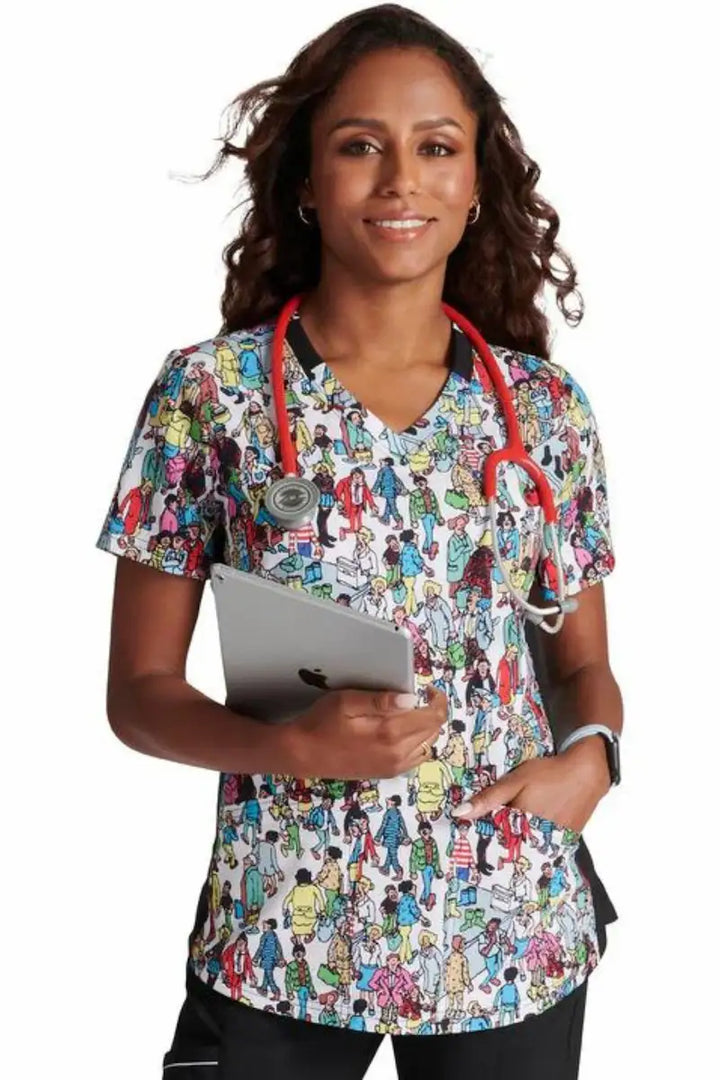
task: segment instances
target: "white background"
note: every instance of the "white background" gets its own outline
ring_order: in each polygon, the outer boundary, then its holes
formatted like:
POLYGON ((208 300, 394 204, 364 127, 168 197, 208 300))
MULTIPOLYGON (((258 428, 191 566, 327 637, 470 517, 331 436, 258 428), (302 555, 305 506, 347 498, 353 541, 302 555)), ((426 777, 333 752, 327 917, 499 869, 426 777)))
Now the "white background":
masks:
MULTIPOLYGON (((140 403, 166 352, 216 334, 223 275, 219 252, 238 227, 239 167, 229 166, 208 183, 185 183, 171 176, 204 173, 219 146, 223 109, 240 90, 283 69, 300 45, 356 6, 335 0, 302 5, 128 0, 117 6, 68 0, 61 5, 27 2, 6 15, 3 65, 3 377, 4 383, 3 576, 6 640, 2 805, 4 830, 3 945, 3 1071, 14 1078, 72 1075, 75 1080, 157 1080, 184 993, 185 947, 211 851, 217 774, 132 753, 112 735, 103 710, 115 558, 94 549, 140 403)), ((707 1074, 717 996, 717 636, 717 454, 702 426, 717 424, 717 162, 709 31, 699 5, 550 3, 416 4, 475 52, 542 170, 539 188, 561 214, 560 241, 576 263, 587 312, 579 328, 568 328, 551 301, 555 358, 576 376, 592 400, 604 443, 617 567, 605 583, 612 665, 625 699, 624 784, 602 802, 586 831, 589 848, 620 914, 590 988, 581 1078, 707 1074)), ((220 701, 224 688, 209 587, 189 658, 188 679, 220 701)), ((387 1039, 372 1066, 370 1080, 395 1076, 387 1039)))

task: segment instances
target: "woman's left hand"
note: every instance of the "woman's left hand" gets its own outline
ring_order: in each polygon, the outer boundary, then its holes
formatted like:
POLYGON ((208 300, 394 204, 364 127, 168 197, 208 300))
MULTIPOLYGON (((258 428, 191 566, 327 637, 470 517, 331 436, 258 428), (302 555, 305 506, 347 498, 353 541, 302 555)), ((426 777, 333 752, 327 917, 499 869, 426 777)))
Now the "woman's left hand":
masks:
POLYGON ((552 821, 559 826, 581 832, 590 818, 596 806, 611 785, 603 737, 597 734, 580 740, 559 755, 539 757, 526 761, 452 811, 454 818, 475 819, 504 805, 510 805, 552 821))

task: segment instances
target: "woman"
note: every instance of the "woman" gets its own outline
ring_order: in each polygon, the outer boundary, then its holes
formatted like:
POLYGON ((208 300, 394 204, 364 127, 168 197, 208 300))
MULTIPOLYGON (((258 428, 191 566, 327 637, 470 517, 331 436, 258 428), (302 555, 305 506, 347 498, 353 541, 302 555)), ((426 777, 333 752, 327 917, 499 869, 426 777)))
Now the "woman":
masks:
POLYGON ((370 980, 381 965, 382 957, 382 926, 376 923, 366 924, 367 928, 360 940, 355 943, 353 954, 353 959, 355 967, 359 974, 355 986, 357 999, 364 1001, 368 1009, 368 1015, 373 1017, 376 1013, 375 1006, 375 994, 369 984, 370 980))
MULTIPOLYGON (((602 578, 614 568, 601 450, 593 413, 573 376, 550 359, 548 324, 536 302, 546 282, 556 288, 562 311, 575 287, 575 269, 555 241, 559 217, 534 188, 540 170, 525 154, 517 131, 471 55, 437 26, 397 4, 350 14, 303 49, 283 76, 238 97, 238 119, 253 117, 244 147, 226 141, 221 155, 247 162, 251 207, 228 251, 221 337, 240 363, 244 401, 226 399, 231 414, 201 446, 189 445, 194 406, 176 359, 195 355, 213 372, 214 337, 170 353, 148 395, 111 506, 142 485, 144 452, 151 453, 160 415, 171 447, 164 490, 148 480, 145 525, 134 534, 136 557, 118 559, 108 711, 115 733, 138 751, 250 779, 301 822, 345 785, 342 885, 332 904, 333 970, 324 939, 328 905, 312 851, 284 841, 277 858, 285 879, 272 896, 253 864, 264 825, 227 832, 231 897, 246 896, 251 913, 234 906, 229 947, 273 917, 283 959, 303 957, 275 1011, 241 966, 238 983, 209 982, 218 941, 209 883, 204 886, 188 944, 187 1004, 164 1064, 213 1059, 274 1075, 292 1055, 294 1077, 352 1077, 363 1077, 383 1033, 390 1031, 400 1076, 462 1074, 565 1080, 576 1077, 589 961, 556 987, 576 940, 545 965, 548 942, 560 941, 557 910, 578 914, 583 884, 592 888, 592 917, 581 921, 588 957, 601 953, 614 912, 579 835, 610 784, 602 737, 583 738, 557 755, 543 714, 529 759, 516 765, 504 755, 511 719, 541 707, 520 606, 497 586, 482 472, 483 454, 507 441, 502 412, 467 336, 448 318, 443 300, 471 320, 491 347, 512 398, 517 382, 533 380, 525 426, 536 462, 566 460, 552 487, 565 493, 559 511, 561 568, 538 543, 531 599, 553 598, 560 568, 578 605, 557 635, 545 635, 552 669, 576 724, 599 720, 618 732, 622 721, 621 696, 608 665, 602 578), (185 664, 204 584, 214 560, 283 580, 282 562, 296 547, 292 533, 277 535, 263 500, 279 465, 277 415, 270 377, 270 348, 279 312, 299 296, 284 343, 287 400, 311 432, 322 422, 337 481, 322 531, 339 540, 317 560, 327 602, 356 603, 365 584, 345 585, 356 543, 373 551, 371 578, 383 567, 393 603, 377 617, 400 619, 416 640, 432 641, 431 578, 457 627, 469 593, 475 596, 471 679, 453 664, 454 696, 433 686, 446 664, 429 651, 424 704, 360 691, 332 692, 291 724, 271 726, 231 712, 186 683, 185 664), (535 978, 518 982, 510 997, 486 996, 487 957, 470 936, 493 921, 493 982, 514 966, 511 881, 518 862, 536 883, 544 873, 539 818, 552 822, 568 872, 532 913, 526 964, 535 978), (397 796, 413 843, 427 846, 429 819, 442 873, 432 884, 438 903, 418 918, 405 846, 397 886, 387 886, 359 798, 365 781, 377 788, 378 806, 397 796), (184 493, 199 525, 202 554, 177 575, 145 562, 167 491, 184 493), (350 969, 356 937, 372 929, 358 918, 337 950, 360 879, 378 899, 384 929, 376 971, 363 986, 377 993, 378 1017, 368 1013, 362 1036, 353 1024, 361 973, 350 969), (479 686, 488 715, 482 769, 466 770, 459 785, 438 753, 479 686), (482 817, 492 825, 480 876, 471 881, 447 854, 455 822, 482 817), (439 977, 426 1023, 402 1005, 423 973, 425 941, 437 941, 439 977), (367 519, 388 510, 371 492, 389 456, 398 479, 395 533, 367 529, 367 519), (253 549, 242 556, 228 521, 228 475, 233 477, 232 495, 263 528, 242 534, 253 549), (432 522, 433 560, 419 551, 409 499, 432 522), (191 454, 203 454, 205 489, 195 495, 184 480, 191 454), (498 806, 514 807, 521 822, 511 844, 495 820, 498 806), (258 453, 258 405, 275 435, 258 453), (452 491, 462 514, 441 523, 438 511, 452 491), (468 1025, 479 1000, 491 1023, 468 1025), (349 417, 355 426, 353 455, 346 453, 349 417), (243 893, 241 874, 256 872, 243 893)), ((107 520, 98 544, 118 556, 128 554, 107 520)), ((521 489, 498 488, 498 511, 510 513, 521 489)), ((318 469, 300 458, 299 471, 311 479, 318 469)), ((472 727, 461 733, 474 753, 472 727)))
POLYGON ((375 535, 367 526, 363 526, 356 534, 356 541, 353 551, 353 561, 364 581, 365 589, 369 588, 370 580, 377 576, 378 566, 378 557, 372 545, 375 535))
POLYGON ((385 578, 376 576, 371 579, 369 591, 364 593, 360 601, 359 609, 362 613, 369 614, 387 619, 388 618, 387 583, 385 578))
POLYGON ((456 517, 447 520, 447 524, 450 534, 447 547, 447 562, 446 573, 448 585, 448 595, 452 600, 462 584, 465 568, 474 547, 466 531, 469 521, 468 515, 461 514, 456 517))

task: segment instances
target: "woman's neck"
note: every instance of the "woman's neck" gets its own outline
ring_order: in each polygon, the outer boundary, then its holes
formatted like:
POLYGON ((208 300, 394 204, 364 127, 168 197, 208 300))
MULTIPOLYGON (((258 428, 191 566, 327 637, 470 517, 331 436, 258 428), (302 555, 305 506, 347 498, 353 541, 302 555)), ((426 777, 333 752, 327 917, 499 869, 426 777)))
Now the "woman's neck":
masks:
POLYGON ((453 327, 442 309, 442 278, 436 275, 394 285, 363 285, 341 273, 334 272, 331 278, 326 274, 301 304, 299 314, 304 328, 320 353, 330 362, 352 357, 355 361, 364 359, 382 363, 385 368, 402 369, 422 359, 437 358, 438 365, 444 364, 453 327))

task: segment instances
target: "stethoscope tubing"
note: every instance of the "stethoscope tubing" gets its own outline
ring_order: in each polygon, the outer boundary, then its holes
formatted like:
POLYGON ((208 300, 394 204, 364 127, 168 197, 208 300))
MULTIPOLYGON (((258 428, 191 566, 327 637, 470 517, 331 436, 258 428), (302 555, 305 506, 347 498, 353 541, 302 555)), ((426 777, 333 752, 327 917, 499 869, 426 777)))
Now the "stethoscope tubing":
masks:
MULTIPOLYGON (((566 583, 560 557, 556 509, 550 484, 540 465, 531 458, 522 442, 518 420, 507 384, 487 343, 475 326, 461 313, 443 301, 442 306, 445 313, 468 337, 473 347, 475 372, 480 383, 484 385, 483 373, 487 372, 501 406, 507 430, 507 442, 505 446, 489 453, 483 465, 483 490, 488 503, 493 551, 506 587, 531 620, 548 633, 557 633, 562 627, 565 613, 577 609, 577 601, 566 597, 566 583), (496 503, 498 466, 506 462, 522 467, 533 481, 538 494, 541 517, 541 544, 544 533, 542 522, 550 526, 553 559, 558 571, 558 604, 542 608, 529 603, 513 586, 505 570, 499 546, 496 503), (544 617, 550 614, 558 614, 554 624, 548 624, 544 617)), ((288 325, 303 299, 303 294, 296 294, 284 304, 277 318, 271 349, 271 382, 277 418, 277 428, 283 477, 298 477, 297 451, 292 438, 287 408, 284 371, 284 351, 288 325)))

